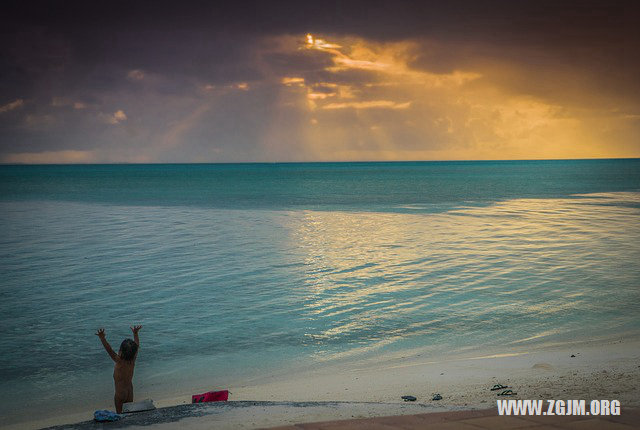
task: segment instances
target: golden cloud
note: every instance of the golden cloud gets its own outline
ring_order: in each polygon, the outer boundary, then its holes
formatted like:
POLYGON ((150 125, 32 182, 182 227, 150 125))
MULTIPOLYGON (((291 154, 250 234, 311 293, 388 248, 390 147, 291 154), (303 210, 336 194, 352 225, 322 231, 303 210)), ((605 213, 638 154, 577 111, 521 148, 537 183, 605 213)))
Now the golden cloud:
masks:
POLYGON ((392 101, 386 100, 375 100, 371 101, 353 102, 332 103, 326 104, 321 108, 330 110, 333 109, 344 109, 349 108, 362 109, 381 108, 402 109, 406 109, 410 106, 411 102, 397 103, 392 101))
POLYGON ((96 161, 96 157, 93 151, 64 150, 60 151, 53 151, 14 153, 7 154, 2 160, 5 163, 27 164, 76 163, 91 163, 96 161))
POLYGON ((8 112, 21 107, 24 106, 24 100, 22 99, 18 99, 1 106, 0 107, 0 113, 3 113, 8 112))
MULTIPOLYGON (((309 160, 337 160, 377 159, 386 160, 451 159, 570 158, 620 156, 622 146, 612 144, 603 130, 608 128, 623 136, 629 136, 629 122, 637 121, 635 113, 586 112, 500 86, 498 77, 512 72, 488 68, 484 64, 470 65, 463 70, 454 69, 445 74, 412 67, 416 52, 433 45, 414 40, 380 43, 360 38, 320 38, 308 33, 301 48, 311 55, 315 53, 331 60, 320 72, 314 71, 283 77, 283 107, 298 109, 302 123, 295 129, 274 124, 267 139, 280 140, 293 139, 309 160), (294 131, 298 134, 294 138, 289 135, 294 131)), ((633 155, 640 156, 640 143, 627 143, 626 150, 631 146, 633 155)))

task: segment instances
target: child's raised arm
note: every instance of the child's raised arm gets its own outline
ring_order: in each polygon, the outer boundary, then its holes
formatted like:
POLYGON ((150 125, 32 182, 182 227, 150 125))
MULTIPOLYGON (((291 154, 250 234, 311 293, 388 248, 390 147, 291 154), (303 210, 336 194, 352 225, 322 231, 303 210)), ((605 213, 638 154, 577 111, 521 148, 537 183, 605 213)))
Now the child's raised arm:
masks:
POLYGON ((118 356, 107 341, 105 337, 105 329, 101 328, 97 330, 96 334, 100 339, 103 346, 113 361, 117 361, 118 357, 118 356))
POLYGON ((137 326, 130 327, 133 333, 135 342, 139 347, 140 343, 139 340, 138 331, 143 327, 140 325, 135 325, 137 326))

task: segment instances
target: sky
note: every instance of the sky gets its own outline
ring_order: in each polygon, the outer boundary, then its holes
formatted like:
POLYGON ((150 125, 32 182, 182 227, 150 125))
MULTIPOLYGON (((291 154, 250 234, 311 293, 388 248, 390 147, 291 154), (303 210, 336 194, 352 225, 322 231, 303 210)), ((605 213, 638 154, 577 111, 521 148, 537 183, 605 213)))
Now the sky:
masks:
POLYGON ((531 159, 640 157, 640 1, 495 1, 283 1, 185 2, 24 0, 4 2, 0 25, 0 163, 121 163, 531 159))

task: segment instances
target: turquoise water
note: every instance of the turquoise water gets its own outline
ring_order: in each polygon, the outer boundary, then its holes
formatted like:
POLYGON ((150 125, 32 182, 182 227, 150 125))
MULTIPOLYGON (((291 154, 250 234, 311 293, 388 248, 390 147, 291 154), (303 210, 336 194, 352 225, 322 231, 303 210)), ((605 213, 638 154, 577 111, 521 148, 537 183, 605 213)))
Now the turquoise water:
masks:
POLYGON ((112 344, 119 345, 131 324, 144 324, 135 382, 138 395, 158 398, 168 393, 239 384, 259 375, 418 352, 435 358, 442 354, 519 348, 536 349, 559 342, 636 335, 640 330, 640 160, 576 160, 562 161, 186 165, 0 166, 0 376, 2 380, 0 413, 18 419, 27 397, 41 411, 111 405, 111 362, 93 333, 103 325, 112 344))

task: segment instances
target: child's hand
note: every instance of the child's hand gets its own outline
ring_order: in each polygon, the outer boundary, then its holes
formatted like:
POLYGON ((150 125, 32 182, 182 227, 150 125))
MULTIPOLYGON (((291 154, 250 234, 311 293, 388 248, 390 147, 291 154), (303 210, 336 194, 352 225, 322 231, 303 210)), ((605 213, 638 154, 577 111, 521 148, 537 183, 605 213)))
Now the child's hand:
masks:
POLYGON ((104 338, 105 336, 105 332, 104 328, 99 328, 95 334, 100 338, 104 338))
POLYGON ((130 327, 133 333, 133 334, 137 334, 138 332, 142 327, 142 325, 135 325, 137 326, 130 327))

